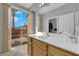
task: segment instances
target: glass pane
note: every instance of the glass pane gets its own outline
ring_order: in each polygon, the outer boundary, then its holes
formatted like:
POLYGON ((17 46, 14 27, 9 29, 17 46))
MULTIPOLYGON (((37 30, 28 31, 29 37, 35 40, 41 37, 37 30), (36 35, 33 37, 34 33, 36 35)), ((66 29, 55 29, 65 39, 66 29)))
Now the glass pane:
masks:
POLYGON ((14 18, 14 22, 15 28, 19 28, 21 25, 21 12, 19 11, 18 10, 15 14, 14 18))
POLYGON ((15 29, 16 28, 18 28, 22 26, 26 25, 27 21, 27 19, 28 13, 21 11, 16 11, 14 18, 15 29))
POLYGON ((27 15, 29 15, 25 12, 22 12, 22 26, 26 25, 27 21, 27 15))

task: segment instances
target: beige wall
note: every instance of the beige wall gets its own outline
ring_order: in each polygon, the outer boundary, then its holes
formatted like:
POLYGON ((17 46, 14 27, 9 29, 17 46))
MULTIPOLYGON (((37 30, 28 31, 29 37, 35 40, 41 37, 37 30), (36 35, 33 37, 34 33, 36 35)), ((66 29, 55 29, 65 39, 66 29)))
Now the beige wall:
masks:
POLYGON ((3 16, 2 10, 3 12, 2 8, 2 4, 0 4, 0 52, 2 52, 2 29, 3 31, 2 26, 2 21, 3 17, 2 14, 3 16))
POLYGON ((3 6, 3 39, 2 48, 2 52, 5 52, 9 50, 8 43, 8 5, 6 4, 2 4, 3 6))

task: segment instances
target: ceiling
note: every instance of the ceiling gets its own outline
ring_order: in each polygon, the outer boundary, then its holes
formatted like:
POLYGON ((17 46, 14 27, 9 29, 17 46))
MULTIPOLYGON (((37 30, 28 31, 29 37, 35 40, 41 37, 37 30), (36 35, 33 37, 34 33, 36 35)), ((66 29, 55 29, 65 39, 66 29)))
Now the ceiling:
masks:
POLYGON ((17 3, 20 5, 24 7, 29 8, 34 4, 32 3, 17 3))
POLYGON ((55 9, 64 5, 66 3, 51 3, 44 5, 46 6, 40 7, 40 4, 42 3, 19 3, 19 5, 20 5, 31 10, 35 11, 35 12, 40 14, 44 14, 55 9))
POLYGON ((65 5, 63 3, 59 4, 61 3, 54 3, 52 4, 48 5, 50 6, 46 6, 42 8, 38 11, 38 13, 43 14, 44 14, 57 8, 63 6, 61 5, 65 5))

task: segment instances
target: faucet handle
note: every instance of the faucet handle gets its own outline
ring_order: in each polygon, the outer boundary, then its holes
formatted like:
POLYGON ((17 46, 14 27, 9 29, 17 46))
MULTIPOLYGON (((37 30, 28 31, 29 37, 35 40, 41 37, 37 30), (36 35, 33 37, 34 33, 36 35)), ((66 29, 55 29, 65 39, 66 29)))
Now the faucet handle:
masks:
POLYGON ((62 32, 59 32, 59 34, 62 34, 62 32))
POLYGON ((50 36, 49 33, 46 33, 47 36, 50 36))

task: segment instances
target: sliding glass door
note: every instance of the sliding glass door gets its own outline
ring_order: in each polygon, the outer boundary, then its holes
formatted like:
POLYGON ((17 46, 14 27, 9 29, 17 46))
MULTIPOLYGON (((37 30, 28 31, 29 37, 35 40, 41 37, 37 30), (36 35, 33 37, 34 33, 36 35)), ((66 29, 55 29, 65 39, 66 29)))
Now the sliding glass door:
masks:
POLYGON ((12 30, 13 30, 12 34, 13 38, 16 38, 24 36, 26 33, 27 35, 27 18, 29 14, 26 12, 20 10, 16 10, 13 15, 13 26, 12 30))

